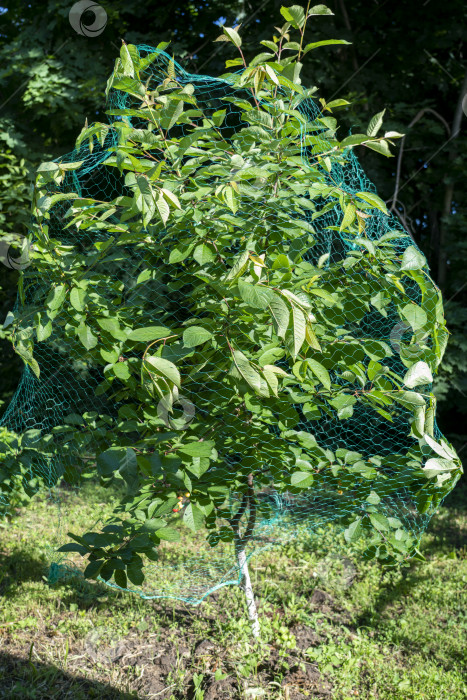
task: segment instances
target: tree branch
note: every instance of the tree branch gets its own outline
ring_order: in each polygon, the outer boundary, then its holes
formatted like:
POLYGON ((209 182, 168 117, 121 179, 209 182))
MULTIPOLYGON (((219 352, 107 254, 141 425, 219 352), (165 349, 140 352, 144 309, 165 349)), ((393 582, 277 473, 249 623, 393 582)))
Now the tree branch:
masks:
MULTIPOLYGON (((398 157, 396 175, 396 182, 393 196, 386 203, 392 202, 390 210, 397 214, 396 206, 398 203, 398 195, 400 183, 402 160, 404 149, 405 141, 407 134, 402 138, 398 157)), ((422 108, 416 115, 410 123, 407 128, 410 129, 427 113, 431 113, 444 124, 449 137, 451 133, 451 129, 445 119, 436 111, 430 108, 422 108)))
MULTIPOLYGON (((451 212, 454 189, 454 181, 446 184, 439 236, 438 259, 438 267, 437 284, 443 292, 446 282, 447 262, 447 253, 445 247, 447 235, 447 219, 451 212)), ((463 100, 467 92, 467 71, 466 71, 456 107, 452 124, 451 133, 451 141, 457 138, 459 133, 463 114, 463 100)), ((455 146, 450 148, 448 158, 451 163, 457 155, 457 150, 455 146)))

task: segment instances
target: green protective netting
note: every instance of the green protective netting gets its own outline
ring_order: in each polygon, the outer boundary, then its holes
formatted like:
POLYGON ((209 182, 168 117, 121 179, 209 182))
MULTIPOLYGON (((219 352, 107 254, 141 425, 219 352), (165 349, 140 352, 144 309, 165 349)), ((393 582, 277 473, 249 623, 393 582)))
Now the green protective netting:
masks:
MULTIPOLYGON (((406 456, 420 441, 409 431, 414 412, 401 405, 390 421, 384 414, 384 400, 379 406, 356 401, 315 411, 295 396, 288 417, 271 414, 270 420, 255 423, 256 436, 263 445, 281 439, 293 449, 298 446, 284 434, 289 430, 300 431, 300 449, 313 461, 331 461, 344 454, 358 476, 353 496, 340 488, 339 476, 330 469, 315 484, 299 493, 280 493, 263 481, 254 484, 256 503, 268 503, 269 510, 259 511, 247 549, 247 558, 267 547, 284 544, 302 532, 311 536, 329 522, 345 527, 375 507, 366 487, 373 477, 372 469, 384 462, 380 471, 385 480, 378 511, 386 515, 387 536, 416 545, 447 490, 441 478, 438 490, 426 477, 408 478, 406 456)), ((39 379, 29 363, 0 425, 21 437, 30 456, 24 473, 13 476, 27 484, 30 493, 46 492, 56 507, 51 509, 49 558, 51 583, 81 571, 80 558, 57 551, 74 527, 67 510, 71 495, 85 484, 86 468, 92 461, 94 439, 99 439, 99 423, 84 447, 54 428, 68 425, 78 430, 84 414, 88 423, 103 415, 108 422, 127 420, 117 444, 130 448, 135 438, 124 401, 115 400, 113 390, 102 390, 104 369, 81 344, 79 351, 63 340, 63 324, 54 324, 51 336, 34 345, 34 357, 40 369, 39 379), (52 435, 57 453, 50 457, 40 441, 47 435, 52 435)), ((115 283, 107 288, 108 307, 118 304, 134 315, 134 327, 179 325, 187 318, 202 318, 203 313, 183 290, 170 284, 170 274, 159 263, 157 237, 153 232, 150 246, 122 245, 104 261, 96 259, 92 274, 111 274, 115 283)), ((434 342, 443 343, 447 333, 441 329, 436 337, 427 330, 417 334, 409 320, 403 320, 391 300, 382 300, 375 291, 374 304, 367 307, 356 302, 338 310, 330 303, 327 312, 336 330, 334 361, 347 357, 349 364, 367 367, 378 359, 383 346, 385 366, 402 378, 408 370, 403 360, 411 352, 430 353, 434 342), (341 341, 346 333, 366 341, 365 350, 341 341), (374 340, 373 355, 367 340, 374 340)), ((185 555, 174 561, 168 547, 161 547, 160 560, 146 564, 144 585, 127 587, 144 598, 173 597, 196 605, 219 586, 240 583, 241 573, 231 543, 224 542, 213 548, 198 534, 195 549, 187 547, 185 555)), ((314 232, 293 240, 283 233, 272 244, 313 275, 319 270, 328 289, 369 284, 369 280, 349 266, 343 278, 331 279, 325 274, 330 265, 362 247, 337 228, 344 217, 340 206, 327 207, 325 198, 315 197, 303 220, 312 223, 314 232), (325 207, 322 216, 313 216, 325 207)), ((79 168, 69 171, 59 186, 50 184, 50 192, 75 192, 80 196, 109 201, 128 191, 118 170, 105 164, 119 136, 110 128, 102 144, 83 142, 78 149, 56 161, 62 164, 82 162, 79 168)), ((227 417, 217 414, 216 397, 224 390, 220 380, 200 373, 196 382, 183 387, 185 420, 217 417, 216 444, 223 452, 225 469, 234 469, 238 457, 229 442, 227 417)), ((238 111, 226 98, 235 93, 229 80, 191 74, 175 63, 174 68, 179 83, 193 85, 195 98, 207 115, 226 108, 226 115, 221 127, 227 141, 247 126, 239 120, 238 111)), ((79 232, 66 226, 69 202, 63 200, 52 207, 48 234, 69 252, 71 246, 94 256, 97 243, 104 244, 110 234, 101 230, 79 232)), ((310 97, 298 106, 308 122, 302 133, 302 161, 306 166, 317 152, 325 152, 327 127, 317 120, 323 116, 319 104, 310 97), (311 131, 316 138, 313 146, 306 137, 311 131)), ((39 313, 51 291, 46 273, 37 274, 33 261, 24 272, 19 299, 11 318, 21 319, 17 334, 28 325, 21 317, 21 309, 31 304, 39 313)), ((336 183, 348 193, 375 191, 351 150, 344 165, 335 162, 330 173, 321 168, 325 182, 336 183)), ((374 208, 364 230, 370 244, 389 232, 395 232, 395 254, 399 260, 409 246, 415 246, 396 218, 374 208)), ((238 229, 239 242, 248 228, 248 222, 268 210, 260 175, 242 189, 241 205, 236 215, 245 221, 245 230, 238 229)), ((157 54, 143 72, 141 80, 156 86, 166 78, 170 56, 145 45, 137 47, 140 57, 157 54)), ((434 400, 429 383, 422 387, 427 404, 422 407, 439 450, 449 450, 434 420, 434 400)), ((137 108, 141 101, 130 94, 111 88, 108 99, 110 109, 137 108)), ((406 293, 416 308, 427 308, 419 285, 407 279, 406 293)), ((327 366, 334 381, 343 384, 352 381, 341 372, 333 374, 332 362, 327 366)), ((238 509, 243 495, 230 492, 228 499, 233 512, 238 509)), ((136 116, 124 118, 135 128, 144 128, 144 122, 136 116)), ((170 219, 160 232, 167 247, 171 226, 170 219)), ((95 503, 95 523, 88 528, 99 528, 101 503, 95 503)), ((104 352, 112 353, 110 336, 100 342, 104 352)), ((189 287, 191 271, 187 264, 185 289, 189 287)), ((7 512, 8 491, 2 497, 7 512)), ((232 249, 230 265, 239 250, 232 249)), ((107 585, 119 588, 110 578, 107 585)))

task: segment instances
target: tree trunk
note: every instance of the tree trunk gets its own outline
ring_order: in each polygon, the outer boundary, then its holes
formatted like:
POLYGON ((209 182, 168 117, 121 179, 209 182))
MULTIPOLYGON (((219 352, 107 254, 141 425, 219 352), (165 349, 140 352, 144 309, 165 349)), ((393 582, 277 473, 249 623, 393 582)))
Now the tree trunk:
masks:
POLYGON ((251 623, 253 636, 258 639, 260 635, 260 627, 249 571, 245 548, 253 535, 256 521, 256 504, 253 485, 253 474, 249 473, 247 482, 248 484, 248 490, 244 495, 240 507, 230 523, 234 533, 235 551, 240 572, 241 572, 240 587, 245 593, 249 618, 251 623), (243 536, 240 533, 240 522, 247 508, 248 506, 249 514, 247 524, 243 536))
MULTIPOLYGON (((438 265, 437 284, 444 293, 446 285, 447 263, 447 253, 446 248, 447 238, 448 218, 451 213, 454 190, 454 182, 448 182, 445 187, 445 191, 439 236, 438 265)), ((464 78, 458 101, 454 115, 451 131, 451 140, 455 141, 459 133, 462 119, 463 111, 462 107, 464 98, 467 91, 467 71, 464 78)), ((452 143, 448 157, 450 162, 455 159, 457 152, 456 144, 452 143)))
POLYGON ((251 582, 246 554, 244 548, 242 548, 237 550, 237 560, 242 576, 240 586, 245 593, 249 619, 251 623, 253 636, 258 639, 260 635, 260 628, 258 615, 251 582))

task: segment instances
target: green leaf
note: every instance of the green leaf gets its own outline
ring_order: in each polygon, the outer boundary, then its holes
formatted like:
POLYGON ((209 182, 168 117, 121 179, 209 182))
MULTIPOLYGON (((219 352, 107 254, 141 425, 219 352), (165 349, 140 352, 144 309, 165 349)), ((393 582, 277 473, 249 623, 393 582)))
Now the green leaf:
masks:
POLYGON ((389 530, 390 528, 389 522, 387 517, 380 513, 370 513, 370 520, 375 529, 380 530, 389 530))
POLYGON ((96 465, 97 463, 97 471, 100 476, 107 477, 111 476, 115 471, 126 472, 133 472, 137 469, 136 455, 133 449, 129 447, 111 447, 97 456, 96 465))
POLYGON ((420 307, 413 303, 408 303, 399 311, 399 315, 408 322, 414 331, 416 331, 422 328, 426 325, 427 321, 427 315, 425 311, 420 307))
POLYGON ((49 319, 43 326, 40 318, 37 324, 36 329, 37 338, 38 342, 42 342, 49 338, 52 333, 53 329, 52 323, 49 319))
POLYGON ((38 363, 35 359, 32 354, 32 349, 26 348, 23 344, 19 343, 13 347, 15 352, 19 355, 30 368, 38 379, 40 378, 40 368, 38 363))
POLYGON ((442 457, 448 459, 453 460, 457 459, 457 454, 445 441, 441 444, 437 442, 429 435, 425 433, 424 437, 424 441, 430 446, 432 450, 442 457))
POLYGON ((150 518, 145 520, 143 525, 142 530, 149 532, 155 532, 165 526, 165 521, 160 518, 150 518))
POLYGON ((318 15, 333 15, 334 13, 326 6, 322 4, 320 4, 311 8, 308 13, 308 17, 318 15))
POLYGON ((433 377, 430 368, 427 363, 423 361, 420 361, 409 368, 404 377, 403 384, 409 388, 413 388, 418 385, 431 384, 433 381, 433 377))
POLYGON ((183 334, 183 342, 185 347, 195 347, 202 344, 211 339, 213 334, 205 328, 198 326, 191 326, 185 330, 183 334))
POLYGON ((184 261, 192 251, 196 244, 192 243, 184 247, 175 248, 171 250, 169 257, 169 263, 172 264, 184 261))
POLYGON ((371 255, 375 256, 376 254, 374 245, 372 241, 368 239, 359 237, 355 239, 355 243, 364 247, 371 255))
POLYGON ((269 302, 268 307, 272 317, 276 333, 279 337, 284 338, 289 325, 290 317, 290 309, 278 294, 272 292, 269 302))
POLYGON ((84 289, 73 287, 70 293, 70 301, 71 305, 75 310, 79 312, 83 312, 85 308, 85 304, 86 292, 84 289))
POLYGON ((125 572, 121 569, 116 569, 114 572, 114 580, 117 586, 118 586, 122 589, 126 589, 127 587, 127 577, 125 572))
POLYGON ((345 147, 353 145, 359 145, 367 141, 368 137, 364 135, 358 134, 350 135, 341 141, 340 146, 345 147))
POLYGON ((122 65, 124 75, 134 78, 135 76, 135 72, 132 57, 130 53, 129 48, 127 44, 122 44, 120 51, 121 67, 122 65))
POLYGON ((204 441, 191 442, 181 446, 177 450, 177 451, 192 457, 209 458, 211 454, 213 448, 215 444, 214 441, 206 440, 202 440, 204 441))
POLYGON ((367 131, 367 135, 371 137, 375 137, 382 125, 384 116, 386 109, 385 109, 371 118, 367 131))
POLYGON ((180 541, 181 537, 179 532, 172 528, 168 527, 164 527, 156 531, 155 534, 159 539, 167 541, 172 542, 180 541))
POLYGON ((306 329, 305 338, 309 346, 317 351, 322 352, 322 349, 319 343, 312 325, 311 322, 307 322, 306 329))
POLYGON ((305 316, 301 309, 300 309, 294 305, 292 307, 292 327, 291 331, 292 337, 292 354, 294 358, 299 354, 306 337, 306 321, 305 316))
POLYGON ((366 499, 367 502, 373 505, 377 505, 381 500, 379 496, 375 491, 371 491, 367 498, 366 499))
POLYGON ((98 338, 94 335, 90 327, 83 323, 77 328, 77 334, 79 339, 83 345, 87 350, 90 350, 96 346, 98 342, 98 338))
POLYGON ((160 122, 163 129, 168 130, 172 128, 179 118, 183 112, 184 106, 183 101, 179 101, 174 99, 169 99, 168 103, 160 112, 160 122))
POLYGON ((66 289, 65 285, 58 285, 52 289, 47 298, 45 304, 52 312, 60 308, 64 301, 66 296, 66 289))
POLYGON ((249 254, 248 249, 240 253, 235 259, 235 261, 232 267, 225 277, 226 281, 232 281, 238 278, 243 273, 247 266, 249 262, 249 254))
POLYGON ((384 140, 378 141, 367 141, 365 144, 366 147, 387 157, 393 157, 393 155, 390 151, 389 147, 388 142, 384 140))
POLYGON ((112 369, 114 373, 117 377, 123 381, 127 381, 131 375, 127 362, 118 362, 113 365, 112 369))
MULTIPOLYGON (((345 106, 352 103, 344 99, 336 99, 326 104, 326 107, 331 109, 337 107, 341 106, 345 106)), ((346 43, 348 42, 343 42, 346 43)))
POLYGON ((241 37, 239 35, 233 28, 226 27, 222 27, 224 33, 237 48, 241 47, 242 43, 241 37))
POLYGON ((362 531, 361 518, 358 518, 352 522, 347 528, 344 532, 344 536, 346 541, 350 543, 356 540, 360 535, 362 531))
POLYGON ((238 204, 236 194, 234 190, 231 186, 227 186, 223 192, 223 196, 226 203, 230 210, 235 214, 238 209, 238 204))
POLYGON ((238 279, 238 289, 241 297, 245 303, 254 308, 265 310, 266 309, 271 299, 271 291, 270 289, 260 285, 255 285, 245 281, 242 279, 238 279))
POLYGON ((247 357, 239 350, 233 350, 233 358, 235 366, 238 371, 243 378, 256 393, 260 395, 267 396, 269 395, 266 382, 261 376, 253 367, 247 357))
POLYGON ((384 214, 388 215, 387 207, 384 202, 379 196, 374 193, 366 192, 357 192, 356 195, 358 197, 362 200, 369 204, 373 207, 378 209, 384 213, 384 214))
POLYGON ((138 328, 133 330, 128 336, 128 340, 136 342, 149 342, 163 338, 171 335, 171 331, 169 328, 162 326, 147 326, 149 327, 138 328))
POLYGON ((263 375, 269 387, 274 395, 278 397, 278 386, 279 386, 277 377, 276 373, 272 371, 266 365, 263 369, 263 375))
POLYGON ((180 202, 178 198, 174 193, 169 190, 165 188, 162 188, 161 192, 166 201, 174 206, 179 209, 181 209, 181 207, 180 202))
POLYGON ((395 401, 399 403, 410 410, 415 411, 419 407, 425 407, 426 401, 424 397, 420 394, 415 392, 409 391, 399 391, 401 392, 396 392, 392 395, 395 401))
MULTIPOLYGON (((155 202, 155 206, 162 221, 164 225, 165 225, 170 215, 170 208, 167 202, 163 196, 159 196, 155 202)), ((143 220, 143 223, 146 225, 151 221, 151 215, 147 220, 143 220)))
POLYGON ((167 378, 180 388, 181 382, 180 374, 175 364, 163 358, 156 356, 146 356, 145 361, 145 365, 149 365, 150 372, 155 371, 159 374, 167 378))
POLYGON ((352 203, 348 203, 346 207, 342 221, 340 225, 339 231, 341 232, 345 229, 349 228, 355 220, 356 216, 356 206, 352 203))
POLYGON ((278 86, 279 86, 279 81, 275 72, 272 67, 267 64, 265 64, 265 68, 266 72, 272 83, 278 86))
POLYGON ((301 29, 305 23, 306 18, 304 9, 300 6, 295 5, 290 7, 281 7, 280 12, 285 19, 296 29, 301 29))
POLYGON ((422 469, 426 477, 429 479, 439 475, 439 474, 452 471, 458 468, 458 464, 452 460, 448 460, 438 457, 436 458, 429 458, 422 469))
POLYGON ((183 517, 183 522, 194 532, 198 531, 203 527, 205 519, 204 513, 195 504, 189 503, 184 512, 183 517))
POLYGON ((89 553, 89 547, 76 543, 67 543, 58 549, 57 551, 62 552, 76 552, 82 555, 85 555, 89 553))
POLYGON ((326 389, 330 390, 331 386, 331 382, 329 373, 327 369, 320 363, 313 359, 309 358, 305 361, 314 375, 319 379, 326 389))
POLYGON ((291 478, 291 485, 297 488, 303 489, 308 488, 311 486, 314 480, 313 475, 308 472, 299 471, 292 473, 291 478))
POLYGON ((127 567, 127 571, 126 573, 129 580, 135 585, 140 586, 144 581, 145 576, 143 572, 141 566, 131 565, 127 567))
POLYGON ((185 465, 188 470, 195 476, 199 478, 208 470, 210 466, 210 462, 209 458, 205 457, 193 457, 192 462, 185 465))
POLYGON ((193 257, 198 263, 198 264, 202 266, 213 261, 215 259, 215 255, 211 248, 203 243, 198 245, 197 245, 193 253, 193 257))
POLYGON ((418 249, 411 245, 406 248, 403 255, 400 270, 418 270, 422 269, 427 265, 426 260, 424 256, 418 249))
MULTIPOLYGON (((341 44, 348 45, 352 43, 345 40, 328 39, 330 40, 324 40, 310 43, 306 45, 303 51, 303 56, 310 51, 323 46, 341 44)), ((339 100, 339 104, 349 104, 346 100, 339 100)))
POLYGON ((84 571, 84 578, 96 579, 101 569, 104 565, 105 561, 103 560, 95 560, 90 562, 87 566, 84 571))

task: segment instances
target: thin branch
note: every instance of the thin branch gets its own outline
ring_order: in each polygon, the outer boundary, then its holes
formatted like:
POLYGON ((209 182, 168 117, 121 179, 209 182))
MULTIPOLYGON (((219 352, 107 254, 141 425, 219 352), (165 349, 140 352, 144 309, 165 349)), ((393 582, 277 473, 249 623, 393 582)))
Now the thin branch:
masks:
POLYGON ((248 501, 248 497, 245 493, 238 511, 235 515, 229 522, 233 530, 237 533, 240 521, 246 509, 248 501))
POLYGON ((249 518, 246 529, 242 538, 241 539, 241 546, 244 547, 248 542, 250 540, 253 533, 256 521, 256 501, 254 497, 253 480, 253 474, 250 473, 248 477, 248 496, 249 518))
MULTIPOLYGON (((392 197, 387 201, 392 203, 390 210, 397 214, 398 195, 399 191, 400 183, 402 160, 406 135, 402 138, 398 156, 396 176, 396 181, 394 193, 392 197)), ((430 108, 422 108, 416 115, 407 127, 409 130, 413 126, 427 113, 431 113, 442 122, 449 136, 452 133, 448 123, 446 121, 438 112, 430 108)))

